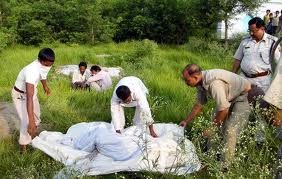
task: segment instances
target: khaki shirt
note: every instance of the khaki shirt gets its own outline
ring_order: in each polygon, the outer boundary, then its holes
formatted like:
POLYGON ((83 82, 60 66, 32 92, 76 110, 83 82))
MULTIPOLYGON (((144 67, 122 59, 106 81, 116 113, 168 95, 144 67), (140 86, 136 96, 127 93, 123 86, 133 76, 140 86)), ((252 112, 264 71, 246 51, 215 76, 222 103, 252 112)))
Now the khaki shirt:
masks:
MULTIPOLYGON (((258 42, 250 37, 245 38, 241 43, 234 56, 234 58, 241 61, 240 68, 241 66, 241 70, 250 75, 259 73, 267 71, 271 71, 271 64, 269 59, 271 47, 277 40, 277 37, 272 36, 266 33, 264 33, 262 40, 258 42)), ((280 57, 280 55, 279 48, 277 48, 275 52, 275 57, 276 63, 277 63, 280 57)))
POLYGON ((245 92, 245 88, 250 82, 244 78, 238 75, 228 71, 219 69, 214 69, 212 70, 202 71, 203 79, 202 84, 198 86, 197 87, 197 98, 199 103, 204 105, 207 101, 207 97, 210 96, 216 101, 217 107, 217 111, 221 111, 225 109, 230 107, 232 101, 237 100, 244 100, 246 97, 247 92, 245 92), (241 99, 237 97, 242 97, 242 99, 241 99))

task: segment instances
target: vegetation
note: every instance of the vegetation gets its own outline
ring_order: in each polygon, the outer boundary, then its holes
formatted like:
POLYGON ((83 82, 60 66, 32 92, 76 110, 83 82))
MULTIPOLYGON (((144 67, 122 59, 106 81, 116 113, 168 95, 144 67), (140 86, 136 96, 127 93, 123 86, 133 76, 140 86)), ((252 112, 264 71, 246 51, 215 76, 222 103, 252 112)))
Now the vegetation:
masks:
MULTIPOLYGON (((189 112, 195 100, 195 90, 187 87, 181 79, 181 72, 186 63, 198 63, 205 69, 218 68, 231 69, 233 51, 224 49, 218 42, 205 43, 202 39, 191 38, 188 44, 180 46, 170 46, 158 45, 150 40, 138 41, 129 41, 117 44, 111 43, 89 46, 54 44, 45 45, 53 48, 56 53, 56 61, 53 69, 47 78, 53 94, 49 97, 44 96, 42 88, 39 84, 39 98, 42 110, 42 129, 64 132, 73 124, 86 121, 103 121, 110 122, 110 100, 113 88, 103 93, 71 90, 69 77, 57 74, 55 70, 58 66, 68 64, 77 64, 82 58, 90 64, 98 64, 104 66, 119 66, 123 68, 124 75, 134 75, 142 79, 150 91, 149 102, 156 122, 170 123, 170 122, 178 124, 189 112), (110 54, 111 57, 100 58, 97 54, 110 54)), ((187 128, 187 137, 192 140, 197 149, 198 154, 203 164, 204 168, 198 172, 187 176, 196 178, 219 177, 236 178, 240 177, 247 178, 270 178, 273 174, 277 144, 271 127, 267 128, 266 142, 258 149, 254 137, 255 125, 250 125, 239 145, 235 162, 229 171, 225 172, 221 170, 220 163, 217 159, 220 149, 215 149, 206 154, 203 150, 205 141, 200 135, 211 120, 212 109, 214 105, 212 101, 207 105, 199 118, 187 128)), ((0 178, 51 178, 64 166, 38 150, 30 148, 25 156, 19 153, 17 139, 18 133, 0 143, 0 178)), ((17 45, 2 51, 0 65, 1 74, 0 79, 0 101, 11 101, 10 91, 21 68, 35 59, 39 50, 43 46, 35 47, 17 45)), ((103 177, 127 178, 138 177, 157 178, 161 177, 166 178, 176 177, 169 174, 164 175, 148 172, 140 172, 136 173, 120 173, 103 177)), ((134 112, 130 109, 126 114, 127 121, 131 121, 134 112)), ((119 79, 114 79, 115 85, 119 79)))

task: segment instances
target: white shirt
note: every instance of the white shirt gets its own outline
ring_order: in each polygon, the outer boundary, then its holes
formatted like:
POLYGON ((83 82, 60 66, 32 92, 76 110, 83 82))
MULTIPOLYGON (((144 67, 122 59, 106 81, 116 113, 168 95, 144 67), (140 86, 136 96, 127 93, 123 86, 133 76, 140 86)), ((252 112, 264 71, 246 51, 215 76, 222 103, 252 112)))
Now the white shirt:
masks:
POLYGON ((72 79, 72 83, 78 82, 82 82, 86 81, 89 77, 90 75, 90 71, 86 69, 86 70, 83 74, 83 75, 81 74, 79 70, 74 72, 73 71, 72 79))
POLYGON ((139 78, 132 76, 128 76, 130 77, 126 77, 122 78, 116 86, 111 100, 111 110, 112 122, 116 130, 119 130, 123 128, 121 120, 124 120, 124 111, 120 108, 125 107, 134 107, 139 108, 141 118, 142 122, 146 123, 146 124, 150 123, 154 123, 151 115, 151 111, 147 99, 146 95, 148 94, 148 90, 141 80, 139 78), (127 86, 130 90, 131 91, 132 101, 128 104, 123 103, 122 100, 117 97, 116 90, 119 86, 127 86))
POLYGON ((279 24, 279 16, 275 17, 273 17, 273 20, 272 25, 274 26, 278 26, 279 24))
POLYGON ((89 77, 87 81, 88 84, 91 84, 92 82, 96 82, 101 88, 102 89, 104 90, 110 88, 112 85, 112 81, 110 76, 109 73, 103 70, 102 70, 96 74, 89 77))
MULTIPOLYGON (((241 61, 241 65, 240 66, 243 71, 248 74, 254 74, 271 70, 271 65, 269 59, 270 53, 270 49, 273 43, 273 42, 277 41, 277 37, 272 36, 266 33, 265 32, 262 40, 258 42, 250 37, 244 39, 241 43, 234 56, 234 58, 239 60, 241 61)), ((279 49, 278 47, 275 52, 275 56, 276 64, 280 58, 280 54, 279 49)))
POLYGON ((16 80, 15 85, 17 88, 25 92, 26 92, 26 83, 33 84, 35 87, 36 88, 39 81, 41 80, 45 80, 47 79, 47 75, 51 67, 48 67, 44 66, 36 59, 31 63, 23 68, 20 72, 16 80))

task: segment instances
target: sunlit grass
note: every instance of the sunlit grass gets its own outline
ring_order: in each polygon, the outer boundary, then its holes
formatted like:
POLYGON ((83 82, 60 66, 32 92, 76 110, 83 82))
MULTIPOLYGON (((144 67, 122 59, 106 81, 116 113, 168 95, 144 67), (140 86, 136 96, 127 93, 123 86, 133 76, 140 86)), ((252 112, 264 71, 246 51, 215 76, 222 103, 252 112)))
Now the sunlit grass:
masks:
MULTIPOLYGON (((81 60, 85 60, 89 64, 96 64, 104 66, 119 66, 123 68, 123 75, 133 75, 142 79, 150 91, 149 102, 152 108, 153 115, 156 122, 171 122, 177 124, 184 119, 193 106, 195 99, 195 89, 188 88, 181 79, 181 72, 185 65, 189 63, 197 63, 205 69, 218 68, 231 69, 232 59, 232 54, 228 53, 224 57, 206 53, 197 53, 189 50, 188 46, 171 47, 167 46, 159 46, 150 56, 146 54, 133 63, 128 62, 127 58, 134 56, 139 44, 133 44, 137 42, 126 42, 118 44, 113 43, 105 44, 100 44, 96 46, 85 46, 58 44, 44 45, 37 47, 16 46, 5 49, 0 55, 0 101, 11 101, 10 93, 11 89, 20 70, 35 59, 41 47, 52 47, 56 54, 55 68, 61 65, 72 64, 78 64, 81 60), (99 54, 108 54, 112 57, 102 58, 96 57, 99 54)), ((113 88, 103 93, 90 92, 86 91, 75 91, 70 88, 70 81, 69 77, 57 74, 53 69, 48 78, 48 83, 52 94, 49 98, 42 93, 42 88, 39 83, 39 97, 42 113, 42 129, 47 130, 65 132, 71 125, 85 121, 103 121, 110 122, 111 118, 110 113, 110 101, 113 90, 113 88)), ((43 153, 35 149, 31 149, 24 155, 20 155, 17 142, 17 133, 9 139, 0 142, 0 178, 51 178, 64 166, 60 163, 55 161, 43 153)), ((220 173, 219 168, 215 160, 212 156, 207 156, 201 152, 201 141, 200 132, 203 125, 203 121, 197 119, 194 123, 197 128, 187 133, 196 146, 203 164, 210 167, 190 176, 191 177, 200 178, 209 176, 218 177, 227 176, 236 178, 242 176, 247 178, 253 176, 249 171, 266 166, 267 163, 272 161, 273 152, 266 149, 259 151, 251 145, 248 145, 246 150, 250 150, 251 156, 250 162, 237 163, 228 173, 220 173), (260 159, 254 160, 255 155, 266 157, 260 159)), ((109 178, 121 176, 128 178, 132 176, 138 177, 146 175, 155 178, 160 178, 159 174, 142 173, 138 174, 121 174, 108 176, 109 178)), ((210 120, 209 112, 214 103, 209 103, 204 109, 202 114, 205 121, 210 120)), ((127 116, 128 119, 134 112, 129 110, 127 116)), ((114 86, 118 81, 118 79, 114 79, 114 86)), ((271 176, 267 174, 265 175, 254 175, 257 176, 271 176)), ((166 176, 161 177, 171 178, 171 175, 166 176)), ((271 142, 271 146, 275 145, 275 142, 271 142)), ((188 130, 192 129, 190 124, 188 130)))

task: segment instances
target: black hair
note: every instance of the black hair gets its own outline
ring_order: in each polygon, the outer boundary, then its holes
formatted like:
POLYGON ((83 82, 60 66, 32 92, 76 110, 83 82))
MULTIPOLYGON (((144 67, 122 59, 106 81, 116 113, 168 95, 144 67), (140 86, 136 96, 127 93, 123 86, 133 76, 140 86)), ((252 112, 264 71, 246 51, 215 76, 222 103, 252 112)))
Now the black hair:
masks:
POLYGON ((126 86, 122 85, 123 86, 119 86, 116 90, 116 94, 118 97, 119 98, 124 101, 129 97, 131 93, 130 89, 126 86))
POLYGON ((266 12, 270 12, 270 9, 267 9, 266 12))
POLYGON ((83 67, 87 68, 87 63, 83 61, 81 62, 80 62, 78 66, 80 67, 85 66, 83 67))
POLYGON ((90 71, 94 71, 98 72, 102 70, 101 69, 99 66, 95 65, 91 67, 90 71))
POLYGON ((263 20, 259 17, 255 17, 251 19, 248 23, 249 26, 255 24, 256 24, 257 29, 258 28, 263 27, 265 27, 265 24, 263 20))
POLYGON ((47 61, 54 62, 55 60, 55 55, 54 51, 50 48, 44 48, 40 50, 38 55, 38 59, 42 61, 47 61))
POLYGON ((199 74, 202 70, 203 69, 196 64, 189 64, 187 65, 186 66, 183 71, 183 74, 186 70, 190 76, 191 75, 198 73, 196 74, 199 74))

